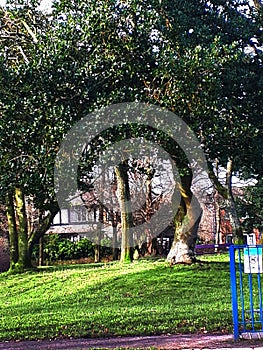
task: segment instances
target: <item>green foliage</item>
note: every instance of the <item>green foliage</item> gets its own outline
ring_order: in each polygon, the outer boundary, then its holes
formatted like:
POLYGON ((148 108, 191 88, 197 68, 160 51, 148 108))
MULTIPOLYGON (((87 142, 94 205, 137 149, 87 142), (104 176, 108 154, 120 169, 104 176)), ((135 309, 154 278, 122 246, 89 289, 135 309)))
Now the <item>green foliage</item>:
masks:
MULTIPOLYGON (((72 241, 66 238, 62 238, 62 237, 56 234, 52 234, 44 236, 44 259, 49 263, 60 261, 72 260, 76 260, 84 258, 94 258, 94 252, 95 244, 89 240, 85 238, 78 241, 72 241)), ((110 246, 111 241, 102 240, 100 250, 101 258, 108 257, 112 254, 112 249, 110 246)), ((39 249, 38 245, 35 245, 33 250, 32 259, 37 261, 39 257, 39 249)))
POLYGON ((204 257, 204 262, 187 266, 177 265, 171 270, 163 260, 140 260, 128 265, 120 265, 116 263, 104 264, 96 264, 40 268, 36 271, 27 272, 18 276, 0 275, 0 340, 15 339, 50 339, 60 337, 85 337, 127 335, 144 335, 170 333, 189 333, 209 331, 232 331, 232 319, 229 280, 229 264, 228 255, 204 257))
MULTIPOLYGON (((94 244, 87 239, 82 239, 76 242, 73 242, 65 238, 61 238, 59 235, 53 234, 51 235, 45 236, 44 243, 44 259, 48 261, 48 262, 52 262, 60 260, 67 260, 85 258, 90 257, 94 257, 94 244)), ((38 258, 38 248, 36 245, 33 257, 37 260, 38 258)))
POLYGON ((246 188, 244 188, 244 192, 243 196, 238 199, 237 203, 237 207, 240 217, 244 218, 242 222, 244 229, 248 232, 253 232, 253 228, 257 228, 262 231, 263 223, 263 182, 261 178, 254 186, 250 186, 246 188))
POLYGON ((0 15, 2 25, 0 33, 1 37, 1 50, 6 53, 0 57, 1 81, 0 87, 1 99, 0 144, 1 148, 0 157, 0 195, 2 199, 8 193, 12 193, 15 187, 21 187, 26 195, 30 195, 34 199, 37 209, 48 210, 50 205, 53 205, 54 198, 53 183, 53 164, 58 145, 63 133, 64 120, 59 121, 58 116, 60 107, 47 107, 46 100, 46 89, 43 89, 42 80, 43 76, 40 72, 41 62, 41 52, 48 25, 48 18, 35 9, 36 4, 32 3, 28 5, 19 7, 12 7, 7 11, 1 8, 0 15))
MULTIPOLYGON (((87 1, 71 0, 55 1, 52 16, 44 15, 37 10, 37 2, 32 0, 18 7, 13 4, 8 11, 0 10, 1 29, 0 86, 1 101, 0 140, 0 197, 4 196, 18 186, 34 199, 35 206, 42 211, 49 210, 55 200, 53 174, 54 162, 61 140, 74 123, 95 109, 118 102, 139 101, 154 103, 167 108, 180 115, 197 134, 211 163, 218 157, 220 165, 224 165, 228 157, 234 158, 235 168, 251 175, 262 173, 262 52, 251 45, 251 38, 257 39, 262 46, 262 15, 249 6, 246 14, 248 1, 177 1, 176 5, 169 0, 123 1, 87 1), (246 54, 248 48, 254 52, 246 54)), ((185 164, 179 161, 178 165, 180 174, 184 172, 185 164)), ((64 256, 69 256, 70 248, 64 245, 64 256)), ((170 151, 178 155, 176 147, 170 151)))
MULTIPOLYGON (((230 153, 239 157, 241 148, 248 153, 247 145, 258 130, 257 123, 260 110, 262 71, 258 56, 244 55, 244 51, 253 36, 260 39, 260 24, 253 10, 249 17, 244 14, 240 2, 178 1, 175 7, 170 1, 146 1, 142 3, 135 0, 124 2, 66 1, 55 2, 52 17, 45 16, 37 11, 34 2, 19 9, 13 9, 9 13, 19 34, 12 38, 12 50, 2 60, 2 85, 4 116, 1 129, 2 169, 1 185, 3 191, 14 185, 21 184, 38 199, 39 206, 52 197, 53 163, 57 148, 65 133, 74 122, 96 108, 118 102, 138 101, 148 101, 167 107, 180 115, 199 135, 211 160, 218 156, 222 163, 230 153), (19 52, 19 60, 14 62, 8 58, 19 52), (28 58, 26 63, 19 46, 28 58), (249 131, 249 141, 244 141, 249 131)), ((247 163, 252 161, 251 153, 246 156, 247 163)), ((244 9, 247 2, 243 1, 244 9)))

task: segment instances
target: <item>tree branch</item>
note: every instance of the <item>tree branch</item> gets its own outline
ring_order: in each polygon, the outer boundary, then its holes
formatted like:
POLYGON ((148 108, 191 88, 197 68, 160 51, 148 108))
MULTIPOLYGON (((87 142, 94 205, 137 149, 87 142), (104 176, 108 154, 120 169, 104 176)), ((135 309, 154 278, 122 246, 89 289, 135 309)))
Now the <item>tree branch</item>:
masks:
POLYGON ((227 199, 228 195, 227 190, 227 188, 222 185, 219 180, 217 176, 215 175, 212 164, 210 163, 208 163, 208 167, 209 171, 208 173, 209 177, 219 194, 225 199, 227 199))

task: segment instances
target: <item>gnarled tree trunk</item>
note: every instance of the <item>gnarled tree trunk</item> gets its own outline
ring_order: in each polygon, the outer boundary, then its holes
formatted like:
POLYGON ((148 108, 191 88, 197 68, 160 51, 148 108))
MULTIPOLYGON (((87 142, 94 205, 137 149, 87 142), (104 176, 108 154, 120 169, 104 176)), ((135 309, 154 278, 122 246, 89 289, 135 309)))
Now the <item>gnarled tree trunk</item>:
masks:
POLYGON ((195 245, 197 237, 197 232, 198 228, 201 218, 201 209, 200 205, 198 201, 194 195, 191 190, 191 184, 192 176, 185 176, 181 178, 180 192, 181 194, 181 201, 177 212, 175 216, 174 222, 174 226, 175 230, 173 243, 169 253, 167 257, 167 261, 171 264, 182 263, 191 263, 195 261, 195 245))

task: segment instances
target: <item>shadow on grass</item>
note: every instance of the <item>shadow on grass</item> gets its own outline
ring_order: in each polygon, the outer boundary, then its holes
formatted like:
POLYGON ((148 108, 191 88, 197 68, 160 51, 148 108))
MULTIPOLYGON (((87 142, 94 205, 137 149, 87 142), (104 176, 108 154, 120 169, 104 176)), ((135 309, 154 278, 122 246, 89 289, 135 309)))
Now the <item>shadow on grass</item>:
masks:
MULTIPOLYGON (((205 331, 216 331, 231 327, 232 319, 229 293, 229 263, 225 262, 205 261, 190 265, 175 265, 172 269, 162 261, 141 261, 121 267, 119 263, 57 266, 41 267, 38 272, 44 271, 51 272, 49 281, 41 281, 41 273, 31 288, 36 288, 36 294, 32 299, 29 286, 20 304, 16 306, 10 305, 5 305, 5 313, 9 319, 20 319, 19 326, 6 322, 8 327, 3 334, 13 334, 14 339, 28 337, 32 339, 36 338, 75 337, 91 337, 115 335, 132 335, 172 333, 189 333, 205 331), (79 277, 78 285, 74 285, 74 276, 67 275, 66 271, 71 271, 76 269, 79 277), (65 271, 65 277, 52 277, 52 272, 65 271), (84 271, 95 270, 90 275, 84 271)), ((16 280, 17 286, 22 282, 16 280)))

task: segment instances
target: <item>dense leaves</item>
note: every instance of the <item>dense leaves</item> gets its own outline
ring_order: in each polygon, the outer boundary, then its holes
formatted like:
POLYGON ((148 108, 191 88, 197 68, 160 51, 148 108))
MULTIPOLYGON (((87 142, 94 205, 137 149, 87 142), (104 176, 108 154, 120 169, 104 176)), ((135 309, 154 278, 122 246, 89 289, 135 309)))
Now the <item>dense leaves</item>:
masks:
POLYGON ((242 223, 247 232, 253 232, 253 228, 257 228, 261 231, 262 230, 263 214, 262 210, 263 204, 263 189, 262 178, 256 185, 245 188, 243 196, 238 201, 237 206, 239 213, 240 217, 243 218, 242 223))
MULTIPOLYGON (((96 107, 123 101, 147 100, 171 109, 185 119, 200 137, 210 160, 218 158, 224 163, 229 155, 240 159, 237 167, 253 163, 252 149, 260 142, 260 101, 262 97, 262 66, 258 57, 261 53, 244 55, 244 50, 250 46, 252 38, 261 38, 261 30, 251 6, 237 2, 222 3, 201 1, 197 3, 179 1, 175 6, 168 1, 138 2, 133 0, 125 2, 76 2, 62 1, 55 3, 55 10, 50 18, 37 11, 33 5, 7 12, 2 10, 1 17, 6 27, 10 23, 19 33, 0 42, 6 54, 1 56, 2 82, 1 156, 3 167, 10 169, 2 175, 1 187, 6 188, 18 184, 30 188, 42 186, 44 181, 52 188, 52 161, 64 134, 74 122, 96 107), (241 148, 245 158, 239 156, 241 148)), ((2 29, 2 37, 8 32, 2 29)))
MULTIPOLYGON (((94 257, 94 248, 93 244, 89 240, 85 239, 75 242, 73 242, 65 238, 62 238, 55 234, 45 237, 44 252, 44 260, 51 262, 62 260, 78 259, 90 257, 94 257)), ((38 248, 36 245, 33 255, 33 259, 37 260, 39 256, 38 255, 39 253, 38 248)))
MULTIPOLYGON (((0 9, 1 34, 0 77, 1 112, 0 127, 0 194, 2 198, 17 187, 23 188, 24 193, 34 199, 35 206, 43 211, 53 206, 54 198, 53 174, 54 162, 61 140, 74 123, 95 109, 118 102, 145 101, 165 107, 181 116, 196 133, 211 165, 216 158, 223 167, 229 159, 233 160, 233 169, 249 177, 262 174, 262 56, 262 6, 252 7, 249 1, 177 1, 176 5, 168 0, 139 1, 135 0, 119 1, 76 1, 62 0, 54 2, 52 15, 44 14, 38 10, 38 2, 32 1, 20 6, 10 5, 8 9, 0 9)), ((175 146, 171 151, 174 157, 179 158, 178 167, 185 169, 186 165, 175 146)))

